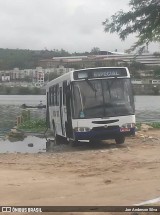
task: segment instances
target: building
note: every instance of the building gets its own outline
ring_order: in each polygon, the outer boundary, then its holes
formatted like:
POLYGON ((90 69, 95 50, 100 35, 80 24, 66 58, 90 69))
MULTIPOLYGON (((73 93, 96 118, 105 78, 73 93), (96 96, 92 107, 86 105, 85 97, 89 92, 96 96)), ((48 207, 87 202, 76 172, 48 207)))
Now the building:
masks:
POLYGON ((1 74, 1 78, 2 82, 10 82, 10 74, 7 70, 7 72, 5 72, 1 74))
POLYGON ((121 53, 113 52, 108 52, 108 54, 102 55, 98 55, 80 56, 60 57, 55 57, 51 59, 46 59, 42 60, 41 59, 39 63, 41 67, 46 68, 56 68, 62 65, 62 66, 67 67, 76 68, 76 67, 80 68, 84 68, 100 66, 107 66, 111 61, 113 62, 114 61, 118 63, 118 64, 125 63, 130 63, 134 61, 147 65, 151 66, 155 65, 159 65, 160 67, 160 56, 156 56, 152 54, 144 54, 140 55, 130 54, 121 53))
POLYGON ((56 74, 56 76, 59 76, 72 70, 74 69, 72 68, 65 68, 64 66, 60 66, 56 68, 47 68, 43 69, 42 67, 37 67, 34 69, 27 69, 21 70, 18 68, 14 68, 13 70, 1 71, 0 72, 0 82, 12 82, 17 83, 17 86, 22 85, 20 86, 25 85, 26 87, 26 83, 31 83, 35 86, 38 87, 42 87, 45 83, 45 76, 48 76, 47 81, 49 81, 49 74, 52 73, 56 74))

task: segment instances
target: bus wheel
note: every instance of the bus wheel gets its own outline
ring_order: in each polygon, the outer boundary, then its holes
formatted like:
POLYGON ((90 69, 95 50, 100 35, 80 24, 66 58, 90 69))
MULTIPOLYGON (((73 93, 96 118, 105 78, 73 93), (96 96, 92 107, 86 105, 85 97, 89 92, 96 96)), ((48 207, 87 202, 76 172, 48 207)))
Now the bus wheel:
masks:
POLYGON ((50 140, 47 140, 46 143, 46 152, 49 152, 50 150, 50 140))
POLYGON ((54 150, 54 146, 55 144, 53 140, 48 139, 46 143, 46 152, 49 152, 54 150))
POLYGON ((58 142, 57 139, 57 135, 55 125, 53 121, 53 132, 54 144, 55 146, 58 142))
POLYGON ((116 138, 115 137, 116 144, 123 144, 125 141, 125 137, 124 136, 120 136, 116 138))
POLYGON ((78 145, 78 141, 71 139, 69 139, 69 145, 72 147, 76 147, 78 145))

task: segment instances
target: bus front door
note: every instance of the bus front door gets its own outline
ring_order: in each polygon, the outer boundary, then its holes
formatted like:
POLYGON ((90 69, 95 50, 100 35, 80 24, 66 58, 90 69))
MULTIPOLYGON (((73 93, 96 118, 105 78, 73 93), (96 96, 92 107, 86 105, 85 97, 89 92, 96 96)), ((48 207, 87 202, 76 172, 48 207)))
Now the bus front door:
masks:
POLYGON ((70 85, 68 85, 66 91, 66 102, 67 116, 67 120, 65 124, 66 130, 66 136, 69 138, 73 138, 73 133, 72 124, 71 109, 71 94, 70 85))

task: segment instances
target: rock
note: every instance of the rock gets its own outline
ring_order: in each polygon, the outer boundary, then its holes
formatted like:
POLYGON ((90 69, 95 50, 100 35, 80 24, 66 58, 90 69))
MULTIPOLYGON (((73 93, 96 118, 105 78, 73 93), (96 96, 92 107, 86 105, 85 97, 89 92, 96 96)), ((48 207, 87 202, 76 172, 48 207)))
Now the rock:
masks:
POLYGON ((153 127, 149 125, 145 124, 142 124, 141 126, 141 130, 144 131, 148 131, 149 129, 153 129, 153 127))
POLYGON ((131 151, 131 148, 129 147, 126 148, 128 149, 126 150, 131 151))
POLYGON ((10 130, 12 131, 10 132, 14 133, 18 133, 17 129, 15 128, 14 128, 10 130))
POLYGON ((106 184, 108 184, 112 182, 110 179, 108 179, 103 182, 106 184))
POLYGON ((8 135, 8 139, 12 142, 21 141, 19 140, 24 140, 25 136, 24 133, 18 131, 14 129, 14 130, 9 133, 8 135))
POLYGON ((29 147, 33 147, 33 143, 29 143, 28 146, 29 147))

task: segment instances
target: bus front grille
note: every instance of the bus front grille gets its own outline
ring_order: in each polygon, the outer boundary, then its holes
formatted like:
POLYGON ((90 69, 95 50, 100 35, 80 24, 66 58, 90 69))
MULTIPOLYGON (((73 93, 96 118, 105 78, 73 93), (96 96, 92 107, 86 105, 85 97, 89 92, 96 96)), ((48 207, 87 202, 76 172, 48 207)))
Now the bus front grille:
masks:
POLYGON ((102 130, 107 131, 111 131, 117 129, 119 129, 119 127, 117 124, 116 126, 112 126, 104 127, 106 126, 94 127, 93 126, 92 131, 104 131, 102 130))

